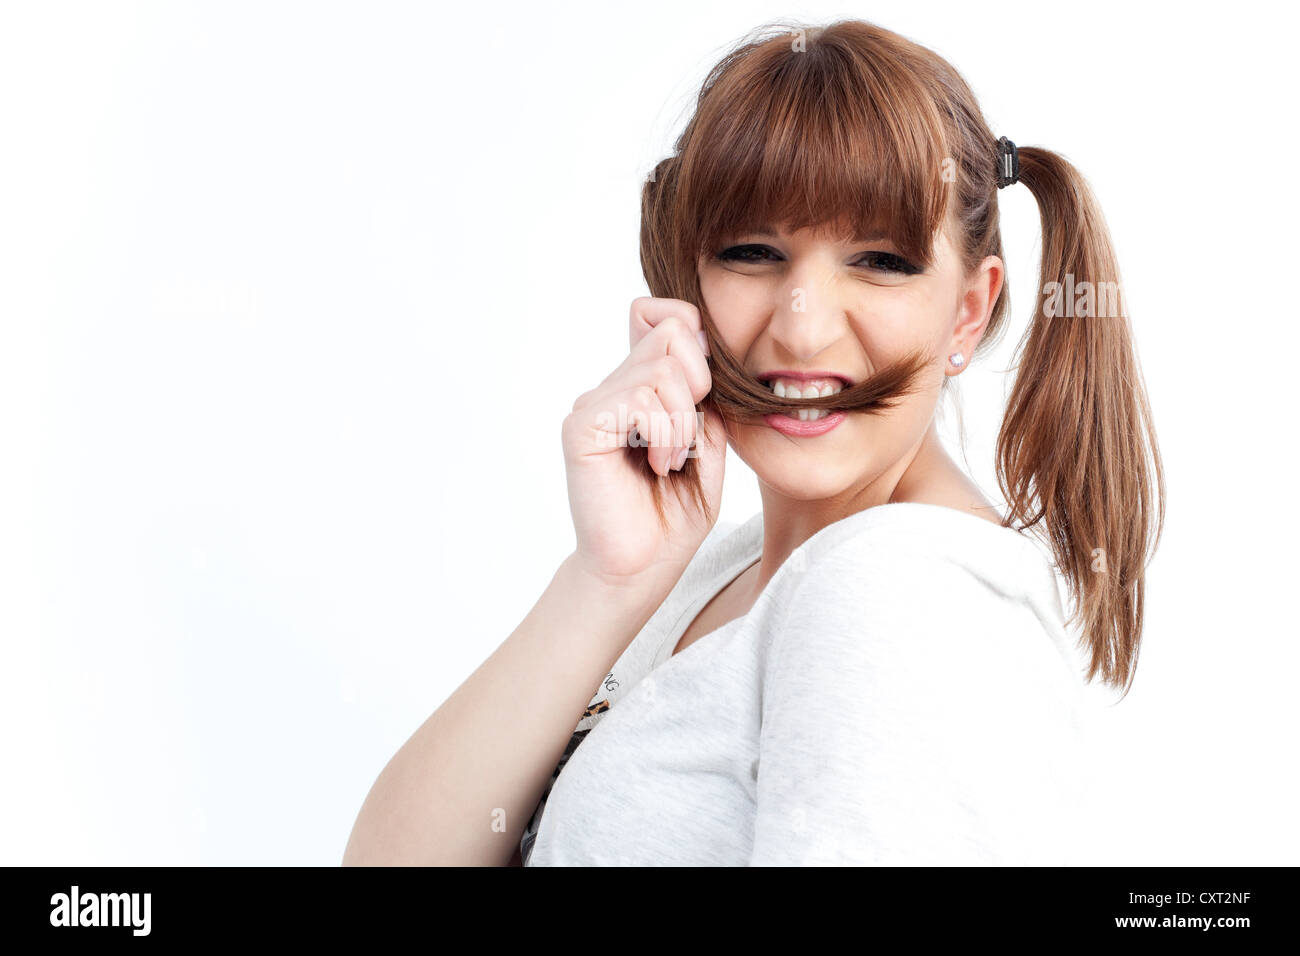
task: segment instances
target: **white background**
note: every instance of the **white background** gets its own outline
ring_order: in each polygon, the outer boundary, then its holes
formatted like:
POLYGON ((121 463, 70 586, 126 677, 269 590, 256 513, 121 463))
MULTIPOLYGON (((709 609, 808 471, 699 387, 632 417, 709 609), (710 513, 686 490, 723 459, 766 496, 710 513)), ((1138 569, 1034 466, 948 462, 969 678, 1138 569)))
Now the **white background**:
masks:
MULTIPOLYGON (((560 420, 626 354, 628 303, 647 291, 638 263, 639 183, 667 151, 706 69, 747 31, 770 19, 871 18, 946 55, 973 85, 995 133, 1062 152, 1090 177, 1112 229, 1169 478, 1169 527, 1149 576, 1147 629, 1134 691, 1099 717, 1106 762, 1096 814, 1109 821, 1094 862, 1126 864, 1300 864, 1296 824, 1294 402, 1296 220, 1293 34, 1273 5, 894 3, 497 4, 469 13, 424 3, 4 4, 0 24, 0 864, 337 864, 364 794, 400 744, 521 621, 573 544, 559 440, 560 420)), ((1037 209, 1023 186, 1001 193, 1015 316, 1002 353, 963 374, 968 463, 994 497, 992 454, 1011 347, 1024 327, 1036 282, 1037 209)), ((731 455, 722 518, 741 522, 760 508, 754 475, 731 455)))

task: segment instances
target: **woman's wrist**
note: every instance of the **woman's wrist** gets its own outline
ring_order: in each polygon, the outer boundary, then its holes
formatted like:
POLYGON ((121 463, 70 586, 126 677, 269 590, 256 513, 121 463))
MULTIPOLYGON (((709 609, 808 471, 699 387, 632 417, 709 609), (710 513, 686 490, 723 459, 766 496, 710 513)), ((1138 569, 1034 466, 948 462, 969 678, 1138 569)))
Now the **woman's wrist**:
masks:
POLYGON ((636 625, 628 639, 635 635, 663 601, 674 582, 663 582, 655 579, 648 573, 618 580, 602 574, 589 567, 577 552, 571 552, 557 570, 551 585, 591 614, 593 625, 613 624, 616 631, 636 625))

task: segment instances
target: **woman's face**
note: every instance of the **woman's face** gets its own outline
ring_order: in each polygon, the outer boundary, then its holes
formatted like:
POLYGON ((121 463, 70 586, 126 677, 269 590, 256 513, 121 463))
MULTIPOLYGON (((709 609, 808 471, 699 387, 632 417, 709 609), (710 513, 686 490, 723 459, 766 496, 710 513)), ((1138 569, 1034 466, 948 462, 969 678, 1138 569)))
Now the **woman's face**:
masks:
POLYGON ((806 230, 759 232, 730 236, 698 263, 704 303, 722 340, 752 376, 765 380, 775 371, 840 375, 858 384, 920 346, 932 359, 916 389, 889 411, 843 413, 838 424, 819 434, 792 435, 780 425, 731 423, 731 446, 767 486, 790 499, 809 500, 856 494, 891 474, 896 482, 929 428, 945 376, 961 370, 948 363, 950 354, 960 351, 968 364, 1002 284, 1001 260, 991 256, 967 277, 946 229, 937 240, 934 264, 925 270, 901 257, 888 239, 842 240, 825 231, 806 230))

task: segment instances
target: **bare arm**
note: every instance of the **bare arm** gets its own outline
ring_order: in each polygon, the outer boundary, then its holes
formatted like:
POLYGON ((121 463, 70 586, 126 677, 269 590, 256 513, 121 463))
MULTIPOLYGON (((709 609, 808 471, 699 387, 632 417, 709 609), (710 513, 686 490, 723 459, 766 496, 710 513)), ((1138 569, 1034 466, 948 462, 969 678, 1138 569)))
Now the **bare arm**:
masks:
POLYGON ((691 496, 667 495, 657 504, 643 467, 646 461, 660 479, 685 466, 684 454, 694 447, 701 486, 713 515, 720 500, 727 448, 724 422, 715 411, 698 422, 695 406, 711 389, 698 308, 682 300, 642 297, 633 301, 629 317, 630 353, 597 387, 579 396, 561 428, 569 502, 574 521, 576 546, 521 624, 413 734, 384 768, 363 804, 344 852, 343 864, 508 865, 515 862, 520 839, 592 693, 675 584, 713 524, 691 496), (638 464, 628 452, 632 431, 650 438, 649 456, 638 464), (686 423, 687 429, 654 427, 660 415, 686 423))
POLYGON ((344 853, 343 865, 518 865, 518 843, 575 726, 599 683, 667 594, 613 587, 585 572, 573 554, 563 562, 543 594, 519 626, 412 735, 382 770, 361 808, 344 853), (492 827, 503 814, 504 830, 492 827))

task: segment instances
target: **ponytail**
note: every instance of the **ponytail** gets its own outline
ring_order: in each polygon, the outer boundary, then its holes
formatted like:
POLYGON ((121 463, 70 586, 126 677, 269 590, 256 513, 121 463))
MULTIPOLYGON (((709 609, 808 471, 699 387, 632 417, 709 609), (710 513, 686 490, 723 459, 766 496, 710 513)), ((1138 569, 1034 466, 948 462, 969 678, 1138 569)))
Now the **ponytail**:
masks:
POLYGON ((1118 265, 1101 211, 1084 178, 1062 156, 1042 148, 1019 148, 1019 180, 1035 195, 1041 215, 1042 255, 1035 315, 1018 348, 1018 370, 997 441, 998 481, 1008 507, 1007 525, 1017 520, 1026 529, 1041 525, 1075 604, 1070 620, 1080 621, 1090 657, 1087 680, 1100 673, 1105 683, 1129 689, 1135 671, 1143 622, 1145 567, 1163 529, 1165 507, 1163 469, 1119 283, 1118 265))

